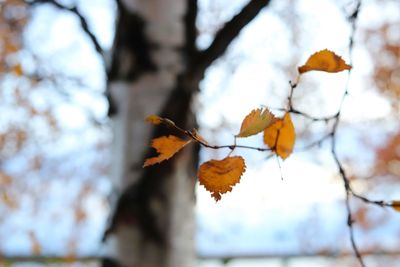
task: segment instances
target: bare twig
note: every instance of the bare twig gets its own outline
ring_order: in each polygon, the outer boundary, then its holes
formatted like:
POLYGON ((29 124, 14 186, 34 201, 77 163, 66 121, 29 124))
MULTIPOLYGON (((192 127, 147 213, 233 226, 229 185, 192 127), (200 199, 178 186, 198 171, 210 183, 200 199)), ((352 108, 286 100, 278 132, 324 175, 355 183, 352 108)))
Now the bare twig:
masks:
MULTIPOLYGON (((294 91, 294 90, 297 86, 299 78, 299 75, 296 82, 289 81, 290 89, 288 99, 288 111, 290 112, 294 110, 293 105, 293 100, 292 102, 294 91)), ((298 114, 304 114, 302 113, 298 112, 300 113, 298 114)))
MULTIPOLYGON (((362 256, 358 247, 355 240, 354 231, 354 221, 352 217, 352 213, 350 203, 350 197, 354 195, 348 178, 341 162, 338 156, 336 143, 337 137, 336 133, 340 122, 343 104, 347 95, 349 91, 349 85, 351 74, 351 68, 348 72, 347 80, 345 88, 339 107, 337 114, 334 117, 334 123, 331 132, 331 149, 332 155, 337 166, 344 185, 346 196, 345 202, 346 206, 347 216, 347 225, 348 225, 351 244, 355 255, 359 263, 362 267, 366 266, 362 256)), ((351 31, 349 41, 349 63, 352 64, 352 55, 354 42, 354 38, 356 27, 357 16, 361 7, 361 0, 358 0, 356 7, 353 13, 349 16, 349 20, 351 24, 351 31)))
POLYGON ((62 10, 68 11, 77 16, 81 25, 81 27, 84 33, 88 36, 94 47, 96 51, 101 57, 104 62, 104 53, 102 48, 97 38, 94 34, 89 28, 89 26, 86 19, 82 14, 79 9, 75 6, 69 7, 64 5, 60 3, 55 0, 32 0, 30 1, 26 0, 25 2, 30 5, 33 6, 41 4, 50 4, 62 10))
MULTIPOLYGON (((273 110, 277 110, 283 112, 290 112, 290 113, 298 115, 308 119, 314 122, 322 121, 327 122, 328 122, 336 118, 337 117, 337 113, 333 115, 326 116, 320 117, 316 117, 308 114, 293 107, 292 100, 293 93, 290 93, 290 96, 288 97, 288 101, 290 101, 290 103, 288 103, 289 108, 270 108, 273 110)), ((293 90, 292 87, 294 85, 291 85, 291 90, 293 90)))
POLYGON ((198 58, 195 63, 193 67, 195 73, 203 73, 207 67, 211 65, 212 62, 223 55, 227 49, 234 39, 238 36, 240 31, 250 22, 255 18, 260 11, 270 3, 270 0, 251 0, 247 5, 243 7, 241 11, 236 15, 228 22, 217 32, 213 42, 211 44, 207 49, 199 53, 198 58))
POLYGON ((244 145, 240 145, 236 144, 236 139, 234 136, 234 140, 233 144, 229 145, 211 145, 206 142, 197 136, 194 131, 192 131, 186 130, 178 126, 172 121, 166 118, 159 118, 161 119, 161 123, 165 124, 167 126, 176 130, 182 134, 187 136, 204 147, 212 149, 219 149, 228 148, 232 150, 239 148, 254 150, 261 151, 259 152, 269 151, 273 151, 273 149, 262 147, 256 147, 244 145))

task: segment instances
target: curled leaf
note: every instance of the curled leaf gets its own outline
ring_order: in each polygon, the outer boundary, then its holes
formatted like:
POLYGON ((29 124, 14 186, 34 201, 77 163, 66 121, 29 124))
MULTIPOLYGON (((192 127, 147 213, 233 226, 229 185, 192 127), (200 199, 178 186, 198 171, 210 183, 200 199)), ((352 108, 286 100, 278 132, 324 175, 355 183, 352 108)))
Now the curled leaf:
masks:
POLYGON ((299 73, 301 74, 305 72, 312 71, 321 71, 333 73, 351 69, 351 66, 347 64, 341 57, 337 55, 333 52, 326 49, 315 53, 309 57, 306 63, 298 68, 299 73))
POLYGON ((400 201, 392 201, 392 203, 391 204, 393 209, 399 212, 400 212, 400 201))
POLYGON ((292 153, 296 137, 295 132, 294 126, 289 113, 286 113, 283 118, 276 121, 270 126, 264 130, 264 143, 270 148, 274 151, 283 159, 285 159, 292 153))
POLYGON ((170 158, 181 149, 185 146, 191 142, 191 140, 183 140, 175 136, 171 135, 169 136, 164 136, 157 138, 153 139, 152 142, 151 146, 156 149, 156 150, 159 154, 158 156, 146 159, 144 163, 143 167, 145 167, 159 163, 170 158))
POLYGON ((257 134, 258 133, 262 131, 267 127, 272 124, 275 120, 275 116, 266 108, 265 109, 259 108, 260 109, 255 109, 251 111, 251 113, 246 116, 242 123, 239 134, 235 135, 238 137, 246 137, 257 134))
POLYGON ((157 125, 161 123, 162 122, 162 118, 156 115, 150 115, 146 117, 145 121, 152 124, 157 125))
POLYGON ((246 167, 245 162, 243 158, 239 156, 232 157, 227 157, 221 160, 211 160, 206 162, 201 165, 198 171, 197 175, 199 179, 199 183, 205 187, 210 193, 211 191, 211 196, 217 201, 221 199, 221 194, 231 191, 234 185, 240 182, 240 177, 244 172, 246 167))

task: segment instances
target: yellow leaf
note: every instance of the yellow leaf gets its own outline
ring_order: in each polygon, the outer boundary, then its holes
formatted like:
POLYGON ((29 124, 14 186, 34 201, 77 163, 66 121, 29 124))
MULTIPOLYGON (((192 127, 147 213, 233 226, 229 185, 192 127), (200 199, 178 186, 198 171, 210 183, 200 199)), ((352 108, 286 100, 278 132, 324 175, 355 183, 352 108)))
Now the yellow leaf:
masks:
POLYGON ((263 111, 263 109, 259 108, 260 109, 254 109, 251 113, 246 116, 242 123, 239 134, 235 135, 238 137, 246 137, 257 134, 273 123, 275 121, 275 117, 266 107, 263 111))
POLYGON ((150 115, 146 117, 145 121, 152 124, 157 125, 161 123, 162 121, 162 120, 159 116, 155 115, 150 115))
POLYGON ((221 194, 231 191, 234 185, 240 182, 240 178, 246 168, 244 159, 238 155, 233 157, 227 157, 222 160, 211 160, 206 162, 201 165, 198 171, 197 175, 199 179, 199 183, 205 187, 210 193, 211 191, 211 196, 217 201, 221 199, 221 194))
POLYGON ((289 113, 286 113, 283 118, 276 121, 270 126, 264 130, 264 143, 279 155, 283 159, 285 159, 292 153, 295 141, 296 136, 294 127, 289 113))
POLYGON ((154 157, 146 159, 144 163, 143 167, 145 167, 159 163, 170 158, 181 149, 185 146, 191 142, 191 140, 183 140, 175 136, 171 135, 169 136, 163 136, 152 140, 152 144, 151 146, 156 149, 159 154, 157 157, 154 157))
POLYGON ((394 209, 399 212, 400 212, 400 201, 392 201, 391 206, 392 204, 393 209, 394 209))
POLYGON ((323 71, 333 73, 339 72, 345 70, 350 70, 351 66, 347 64, 341 57, 337 55, 333 52, 326 49, 315 53, 309 57, 306 63, 302 66, 297 69, 301 75, 302 73, 315 70, 316 71, 323 71))

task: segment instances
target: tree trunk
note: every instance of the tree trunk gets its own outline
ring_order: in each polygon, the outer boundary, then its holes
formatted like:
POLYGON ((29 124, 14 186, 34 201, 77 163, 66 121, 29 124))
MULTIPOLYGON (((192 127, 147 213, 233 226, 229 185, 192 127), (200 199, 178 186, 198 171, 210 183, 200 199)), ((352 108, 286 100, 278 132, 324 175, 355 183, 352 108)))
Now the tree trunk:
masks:
POLYGON ((142 168, 144 158, 148 157, 151 138, 169 133, 161 127, 153 127, 144 123, 144 118, 151 114, 158 114, 169 118, 184 127, 194 127, 194 117, 191 111, 191 98, 197 87, 198 81, 187 82, 185 78, 186 52, 184 16, 187 10, 186 0, 160 0, 138 1, 129 0, 119 3, 119 16, 112 61, 108 74, 110 95, 114 106, 109 110, 113 113, 114 144, 112 174, 114 184, 120 194, 110 227, 106 234, 108 247, 113 247, 110 253, 114 263, 124 267, 153 266, 189 267, 194 265, 195 256, 193 239, 194 219, 193 212, 196 157, 197 153, 194 146, 188 147, 168 162, 152 167, 142 168))

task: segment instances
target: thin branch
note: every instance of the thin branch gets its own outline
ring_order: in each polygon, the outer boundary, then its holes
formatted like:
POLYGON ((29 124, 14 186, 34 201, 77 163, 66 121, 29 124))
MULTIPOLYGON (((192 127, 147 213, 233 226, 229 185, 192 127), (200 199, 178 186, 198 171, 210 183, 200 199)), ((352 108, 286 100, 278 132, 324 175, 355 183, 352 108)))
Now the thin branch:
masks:
POLYGON ((236 15, 228 22, 217 32, 213 42, 211 44, 207 49, 199 53, 198 59, 193 67, 195 68, 195 72, 203 73, 208 66, 214 61, 220 57, 224 54, 228 47, 232 42, 239 34, 242 29, 258 15, 260 11, 270 3, 270 0, 251 0, 247 5, 243 7, 241 11, 236 15))
POLYGON ((232 150, 233 150, 236 148, 241 148, 245 149, 256 150, 262 152, 269 151, 273 151, 272 149, 268 148, 263 148, 250 146, 233 144, 231 145, 210 145, 206 143, 198 142, 203 146, 212 149, 217 149, 228 148, 232 150))
MULTIPOLYGON (((350 205, 350 196, 353 196, 355 194, 351 188, 350 181, 346 174, 342 164, 338 157, 337 150, 336 142, 337 138, 336 134, 341 117, 342 109, 345 99, 348 94, 349 90, 349 84, 352 71, 351 72, 351 68, 348 72, 347 80, 342 98, 339 107, 337 114, 335 115, 334 122, 331 132, 331 149, 332 155, 337 166, 344 185, 346 196, 345 205, 346 203, 347 219, 347 225, 348 225, 351 244, 355 255, 359 263, 362 267, 366 266, 364 262, 363 258, 357 245, 355 240, 352 213, 350 205)), ((359 13, 361 6, 361 0, 358 0, 356 7, 352 14, 348 18, 351 24, 351 31, 349 41, 349 61, 351 65, 352 63, 353 48, 354 42, 354 38, 356 27, 357 16, 359 13)), ((366 198, 363 199, 367 200, 366 198)))
MULTIPOLYGON (((352 213, 350 205, 350 196, 352 193, 349 180, 339 159, 336 150, 336 140, 335 136, 336 130, 336 126, 331 139, 331 149, 333 157, 337 166, 339 170, 339 172, 344 184, 346 196, 345 205, 346 205, 347 217, 347 225, 349 229, 350 241, 355 255, 358 261, 362 267, 366 267, 362 256, 356 243, 354 235, 354 221, 352 217, 352 213)), ((337 120, 338 122, 339 118, 339 116, 337 120)))
POLYGON ((372 200, 361 195, 357 193, 350 187, 350 191, 353 197, 357 198, 367 204, 375 205, 379 207, 396 207, 396 205, 392 203, 394 202, 389 202, 381 200, 372 200))
MULTIPOLYGON (((270 108, 273 110, 277 110, 283 112, 287 112, 301 116, 310 120, 314 122, 321 121, 328 122, 332 120, 337 118, 337 113, 333 115, 330 115, 322 117, 317 117, 310 115, 291 106, 291 108, 270 108)), ((290 95, 288 98, 288 99, 292 99, 290 95)), ((288 105, 293 105, 289 103, 288 103, 288 105)))
POLYGON ((347 220, 347 224, 349 228, 350 240, 355 254, 359 262, 362 267, 366 267, 362 256, 355 241, 354 232, 354 226, 353 228, 354 221, 352 217, 352 213, 350 205, 350 195, 349 191, 346 191, 346 208, 348 216, 347 220))
POLYGON ((297 86, 299 78, 299 77, 298 75, 297 81, 293 83, 294 82, 290 81, 289 80, 290 90, 288 98, 288 109, 289 111, 293 111, 294 110, 293 105, 293 100, 292 102, 294 91, 294 90, 297 86))
POLYGON ((76 6, 69 7, 64 5, 60 3, 55 0, 33 0, 31 1, 26 1, 27 4, 33 6, 41 4, 50 4, 60 9, 60 10, 64 10, 70 12, 78 17, 81 27, 84 33, 88 36, 94 47, 96 51, 101 57, 104 62, 104 52, 97 38, 94 34, 89 28, 89 26, 86 19, 79 10, 76 6))
POLYGON ((331 138, 332 133, 327 133, 318 139, 308 144, 303 147, 298 148, 294 151, 297 152, 301 152, 306 151, 310 149, 315 146, 321 146, 323 142, 331 138))
POLYGON ((273 151, 273 149, 262 147, 264 148, 244 145, 237 145, 236 142, 236 138, 234 138, 234 143, 230 145, 211 145, 206 142, 200 138, 198 136, 195 131, 191 131, 183 129, 175 124, 174 122, 166 118, 160 118, 160 123, 161 123, 167 126, 176 130, 182 134, 183 134, 189 137, 196 142, 197 142, 204 147, 212 149, 219 149, 228 148, 232 150, 239 148, 254 150, 261 151, 259 152, 269 151, 273 151))

